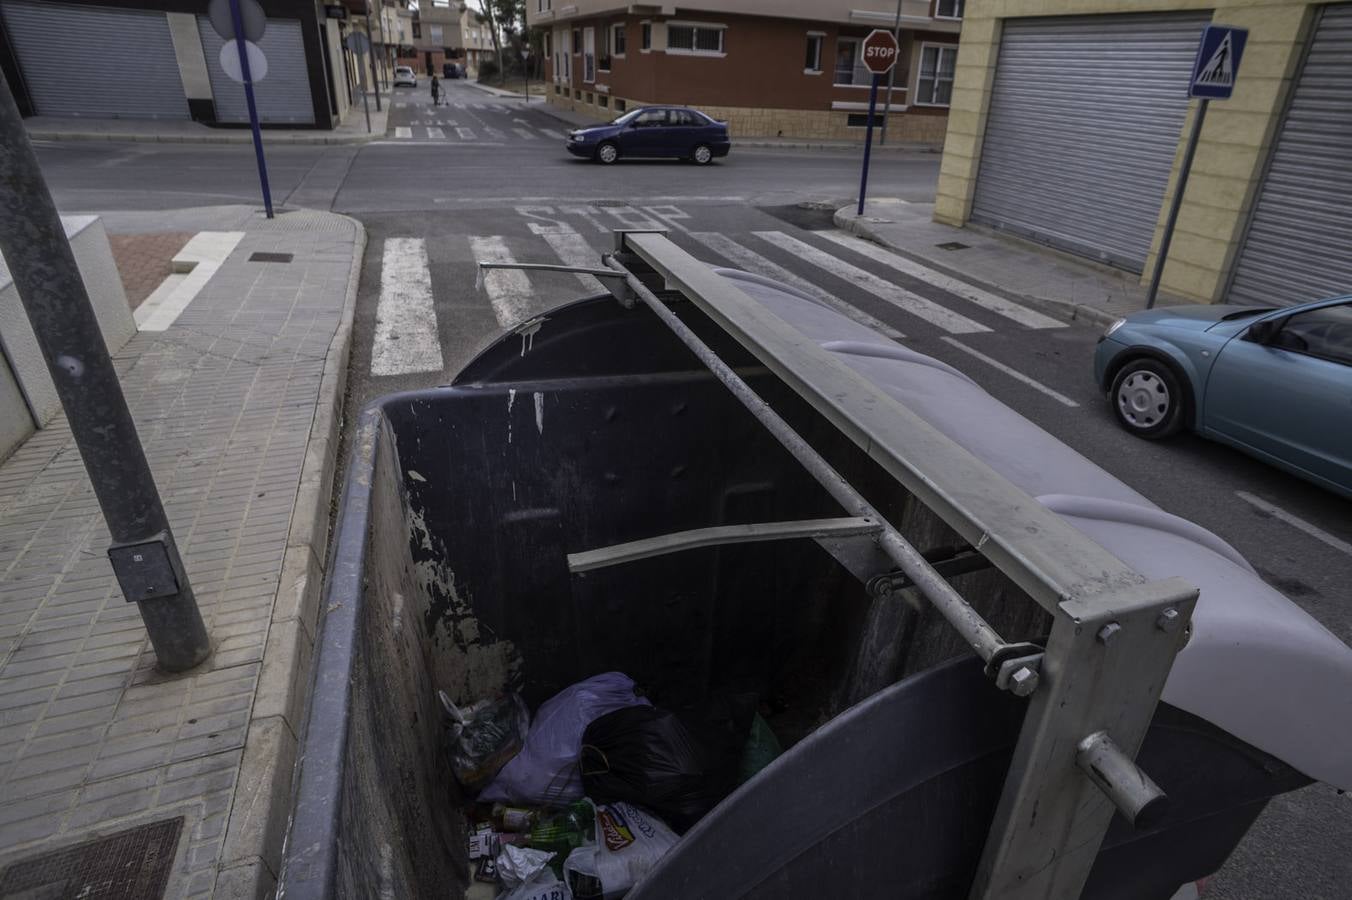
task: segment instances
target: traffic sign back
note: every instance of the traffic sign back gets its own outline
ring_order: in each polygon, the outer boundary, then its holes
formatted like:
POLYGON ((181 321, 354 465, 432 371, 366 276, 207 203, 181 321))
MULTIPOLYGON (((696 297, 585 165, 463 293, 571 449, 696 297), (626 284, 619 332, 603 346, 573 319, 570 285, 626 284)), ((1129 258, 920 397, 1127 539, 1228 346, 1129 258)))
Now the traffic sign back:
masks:
POLYGON ((1189 86, 1189 96, 1210 99, 1227 99, 1231 96, 1248 34, 1247 29, 1224 26, 1208 25, 1203 31, 1189 86))
POLYGON ((863 64, 873 75, 885 75, 893 68, 899 57, 899 46, 892 32, 882 29, 875 29, 864 40, 862 46, 863 64))

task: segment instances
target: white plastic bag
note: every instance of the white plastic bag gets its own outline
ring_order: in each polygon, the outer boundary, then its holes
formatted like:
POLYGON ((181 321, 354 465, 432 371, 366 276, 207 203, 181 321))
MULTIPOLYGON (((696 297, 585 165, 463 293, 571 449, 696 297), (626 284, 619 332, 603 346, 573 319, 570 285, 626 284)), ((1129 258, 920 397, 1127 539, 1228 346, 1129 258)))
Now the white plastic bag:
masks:
POLYGON ((507 893, 499 897, 498 900, 574 900, 565 882, 554 875, 550 868, 546 867, 526 882, 512 889, 507 893))
POLYGON ((542 705, 535 716, 520 752, 507 762, 479 796, 479 801, 512 803, 530 806, 560 806, 582 798, 583 792, 578 766, 583 732, 592 721, 602 715, 625 707, 651 704, 636 694, 633 680, 620 672, 609 672, 584 680, 565 689, 542 705))
POLYGON ((596 806, 596 843, 577 848, 570 853, 563 866, 565 881, 571 884, 591 878, 600 882, 604 900, 615 900, 637 885, 642 879, 679 840, 678 836, 658 818, 630 804, 617 802, 596 806))
POLYGON ((547 851, 520 847, 505 843, 496 859, 496 865, 499 879, 505 887, 511 888, 530 881, 538 874, 546 869, 548 864, 555 854, 547 851))

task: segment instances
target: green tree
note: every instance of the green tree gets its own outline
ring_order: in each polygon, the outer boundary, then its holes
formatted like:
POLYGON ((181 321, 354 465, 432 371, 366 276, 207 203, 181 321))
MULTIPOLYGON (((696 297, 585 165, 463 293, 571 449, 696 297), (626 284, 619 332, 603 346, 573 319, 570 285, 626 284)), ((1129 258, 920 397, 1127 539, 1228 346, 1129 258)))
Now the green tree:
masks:
POLYGON ((491 35, 498 64, 498 79, 501 84, 506 78, 503 50, 503 38, 515 35, 524 28, 526 12, 525 0, 479 0, 480 11, 477 15, 478 21, 487 25, 491 35))

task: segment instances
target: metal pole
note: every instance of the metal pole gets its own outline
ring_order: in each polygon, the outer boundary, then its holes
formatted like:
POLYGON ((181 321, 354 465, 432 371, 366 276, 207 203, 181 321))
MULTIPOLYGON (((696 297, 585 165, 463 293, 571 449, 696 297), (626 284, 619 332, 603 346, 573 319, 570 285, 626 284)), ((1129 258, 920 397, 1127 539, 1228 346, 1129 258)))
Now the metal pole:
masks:
POLYGON ((372 130, 369 109, 369 95, 366 89, 366 77, 364 68, 359 63, 358 67, 361 78, 360 82, 365 116, 366 126, 369 134, 372 130))
POLYGON ((238 0, 230 0, 231 14, 249 116, 266 215, 267 219, 272 219, 274 215, 266 164, 255 100, 241 13, 238 0))
POLYGON ((370 0, 368 0, 365 15, 370 66, 373 86, 375 86, 377 111, 381 111, 380 82, 376 66, 375 53, 376 49, 370 15, 370 0))
POLYGON ((174 593, 138 601, 138 607, 161 669, 176 673, 196 666, 210 655, 210 642, 100 328, 59 217, 4 75, 0 72, 0 247, 56 388, 114 544, 160 543, 175 578, 174 593))
POLYGON ((1209 103, 1208 99, 1202 97, 1195 117, 1182 163, 1155 263, 1147 295, 1146 309, 1153 308, 1172 239, 1173 233, 1188 180, 1203 123, 1209 103))
MULTIPOLYGON (((879 137, 880 146, 884 146, 886 141, 887 128, 893 101, 893 93, 896 71, 895 63, 889 73, 885 107, 884 118, 879 137)), ((893 35, 897 43, 899 58, 900 38, 900 19, 902 8, 902 0, 898 0, 895 14, 893 35)))
POLYGON ((867 182, 869 168, 876 102, 881 76, 875 74, 872 79, 869 97, 868 119, 858 202, 857 215, 862 216, 864 212, 867 182))
MULTIPOLYGON (((377 18, 380 35, 380 70, 383 81, 383 89, 390 89, 389 74, 387 67, 388 61, 386 57, 385 46, 386 48, 386 33, 384 27, 384 0, 378 0, 380 7, 380 13, 377 18)), ((382 86, 378 84, 376 89, 380 90, 382 86)))

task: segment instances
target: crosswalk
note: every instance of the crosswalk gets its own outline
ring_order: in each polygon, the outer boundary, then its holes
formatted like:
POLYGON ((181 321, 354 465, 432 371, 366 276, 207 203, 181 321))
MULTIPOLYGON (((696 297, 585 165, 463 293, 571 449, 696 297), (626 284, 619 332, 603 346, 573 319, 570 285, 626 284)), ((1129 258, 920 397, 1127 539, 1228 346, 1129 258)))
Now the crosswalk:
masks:
POLYGON ((509 140, 528 142, 563 142, 565 134, 561 127, 552 127, 525 119, 512 117, 510 108, 501 105, 462 102, 433 106, 429 104, 395 102, 394 109, 409 109, 408 114, 399 116, 390 135, 395 141, 455 143, 499 143, 509 140))
POLYGON ((502 228, 505 233, 449 236, 442 238, 389 237, 384 242, 376 323, 371 351, 371 374, 377 377, 441 371, 443 360, 438 342, 438 307, 486 305, 501 330, 521 329, 561 302, 604 291, 601 281, 589 273, 559 274, 506 268, 479 273, 472 292, 465 278, 434 287, 442 291, 433 302, 432 261, 466 272, 479 261, 503 264, 553 262, 595 268, 612 244, 612 227, 668 227, 672 240, 709 264, 739 269, 784 282, 788 287, 888 337, 901 340, 914 329, 934 335, 975 362, 998 369, 1066 406, 1077 404, 957 339, 1002 330, 1064 328, 1066 324, 987 290, 843 232, 759 230, 733 234, 691 229, 681 208, 668 205, 646 207, 517 207, 526 228, 502 228))

